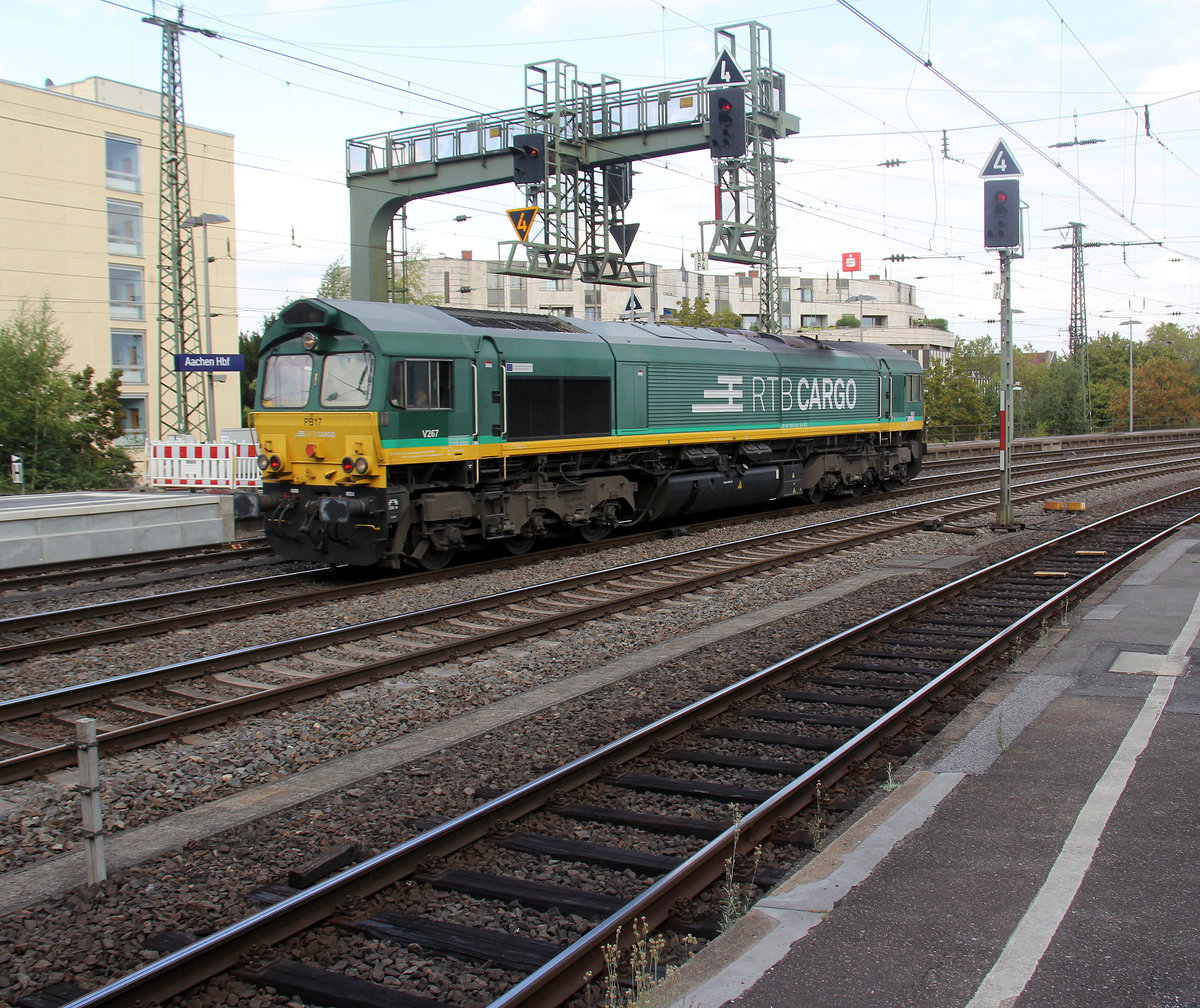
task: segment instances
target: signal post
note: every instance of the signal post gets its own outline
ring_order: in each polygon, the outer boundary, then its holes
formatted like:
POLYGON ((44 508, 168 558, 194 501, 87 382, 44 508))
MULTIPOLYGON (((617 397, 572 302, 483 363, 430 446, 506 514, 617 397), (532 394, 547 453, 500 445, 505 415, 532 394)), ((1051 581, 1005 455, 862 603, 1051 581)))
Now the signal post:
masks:
POLYGON ((984 248, 995 248, 999 251, 1001 300, 1000 397, 999 410, 1000 432, 1000 494, 994 527, 1003 530, 1015 529, 1011 493, 1011 466, 1014 402, 1011 282, 1012 260, 1020 257, 1021 232, 1019 176, 1023 173, 1001 139, 997 144, 980 176, 986 179, 984 187, 984 248))

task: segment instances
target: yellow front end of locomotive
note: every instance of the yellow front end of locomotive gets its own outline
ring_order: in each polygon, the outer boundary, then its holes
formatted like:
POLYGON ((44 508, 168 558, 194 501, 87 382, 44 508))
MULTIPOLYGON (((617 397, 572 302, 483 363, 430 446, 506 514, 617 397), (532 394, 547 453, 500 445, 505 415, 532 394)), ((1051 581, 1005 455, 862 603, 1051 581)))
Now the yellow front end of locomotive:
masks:
POLYGON ((258 463, 263 475, 264 487, 272 483, 350 488, 357 487, 385 488, 388 482, 376 414, 365 412, 260 412, 253 413, 252 422, 256 431, 261 452, 258 463))

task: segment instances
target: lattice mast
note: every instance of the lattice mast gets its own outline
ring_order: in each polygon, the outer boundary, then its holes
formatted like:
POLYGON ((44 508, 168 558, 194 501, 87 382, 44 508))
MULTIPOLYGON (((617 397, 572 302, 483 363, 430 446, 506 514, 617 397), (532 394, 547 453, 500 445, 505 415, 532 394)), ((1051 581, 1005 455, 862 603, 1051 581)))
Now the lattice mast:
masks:
POLYGON ((747 148, 745 156, 715 160, 716 220, 703 223, 714 228, 707 250, 708 259, 759 266, 759 329, 772 333, 780 332, 780 287, 777 250, 776 194, 774 141, 783 132, 784 94, 783 76, 772 69, 770 30, 756 21, 716 29, 715 38, 717 53, 727 52, 738 62, 738 33, 744 31, 751 64, 746 76, 747 148))
POLYGON ((194 245, 192 231, 182 226, 190 207, 179 39, 182 32, 197 32, 215 38, 215 32, 184 25, 182 4, 174 21, 153 16, 142 19, 163 29, 161 134, 158 330, 159 352, 159 436, 206 431, 206 386, 201 372, 175 370, 175 354, 201 352, 200 318, 196 286, 194 245))
POLYGON ((1091 430, 1091 394, 1086 307, 1082 233, 1085 225, 1078 222, 1072 222, 1068 225, 1072 234, 1072 274, 1070 316, 1068 331, 1070 356, 1078 371, 1082 393, 1082 417, 1086 429, 1091 430))

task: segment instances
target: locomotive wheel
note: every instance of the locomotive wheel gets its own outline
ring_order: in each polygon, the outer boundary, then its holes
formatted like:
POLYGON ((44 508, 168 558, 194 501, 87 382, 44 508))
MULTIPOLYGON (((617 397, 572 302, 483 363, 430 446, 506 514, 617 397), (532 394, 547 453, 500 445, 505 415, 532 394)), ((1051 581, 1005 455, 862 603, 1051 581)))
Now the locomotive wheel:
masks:
POLYGON ((457 549, 449 549, 443 550, 429 549, 416 562, 423 569, 427 571, 435 571, 443 569, 449 565, 457 555, 457 549))
POLYGON ((611 525, 600 523, 591 523, 577 527, 578 534, 583 541, 590 543, 598 542, 610 535, 613 529, 611 525))
POLYGON ((533 547, 537 541, 538 536, 532 535, 521 535, 502 539, 501 541, 506 551, 514 556, 523 555, 529 552, 533 547))
POLYGON ((819 486, 815 486, 807 492, 807 497, 810 503, 815 504, 819 504, 823 502, 826 496, 826 492, 824 488, 819 486))

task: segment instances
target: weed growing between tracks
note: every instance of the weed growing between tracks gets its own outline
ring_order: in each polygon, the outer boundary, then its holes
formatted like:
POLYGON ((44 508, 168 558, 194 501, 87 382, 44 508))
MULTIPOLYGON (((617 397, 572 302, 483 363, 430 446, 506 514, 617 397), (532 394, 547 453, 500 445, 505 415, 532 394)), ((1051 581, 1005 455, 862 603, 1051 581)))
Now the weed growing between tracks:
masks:
MULTIPOLYGON (((605 963, 605 973, 599 989, 600 1001, 594 999, 595 991, 589 987, 586 1002, 589 1008, 646 1008, 651 990, 678 970, 678 965, 663 966, 662 957, 668 942, 661 934, 651 934, 646 918, 637 918, 632 925, 634 941, 626 953, 620 949, 620 929, 616 932, 613 942, 602 949, 605 963), (620 980, 622 969, 627 969, 629 977, 628 989, 622 990, 620 980)), ((699 943, 698 939, 689 934, 682 937, 684 961, 692 955, 699 943)), ((585 982, 590 982, 593 978, 590 973, 585 976, 585 982)))

